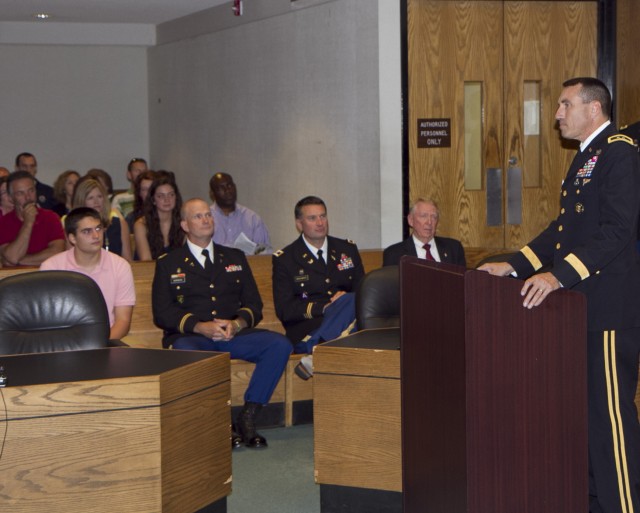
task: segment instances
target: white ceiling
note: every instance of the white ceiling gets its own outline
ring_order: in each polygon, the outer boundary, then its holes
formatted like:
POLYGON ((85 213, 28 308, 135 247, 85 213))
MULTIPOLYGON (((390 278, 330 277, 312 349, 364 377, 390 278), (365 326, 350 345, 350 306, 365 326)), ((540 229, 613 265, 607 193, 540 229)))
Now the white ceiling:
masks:
POLYGON ((229 2, 230 11, 233 3, 229 0, 0 0, 0 22, 26 22, 31 21, 35 23, 65 22, 88 23, 117 23, 148 24, 155 25, 229 2), (39 21, 34 18, 34 14, 43 12, 52 15, 51 21, 39 21))

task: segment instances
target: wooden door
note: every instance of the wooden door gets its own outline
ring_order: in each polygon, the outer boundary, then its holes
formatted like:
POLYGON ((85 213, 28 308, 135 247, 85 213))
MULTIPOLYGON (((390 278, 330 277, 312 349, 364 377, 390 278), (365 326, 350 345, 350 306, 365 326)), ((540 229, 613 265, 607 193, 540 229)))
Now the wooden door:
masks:
POLYGON ((419 197, 431 197, 439 203, 442 213, 438 233, 459 238, 466 247, 497 248, 519 248, 539 232, 557 213, 559 187, 576 147, 561 140, 553 119, 562 82, 570 77, 596 74, 597 8, 596 2, 408 0, 409 148, 409 180, 410 202, 419 197), (450 147, 419 147, 419 136, 429 132, 428 124, 441 118, 450 126, 450 147))

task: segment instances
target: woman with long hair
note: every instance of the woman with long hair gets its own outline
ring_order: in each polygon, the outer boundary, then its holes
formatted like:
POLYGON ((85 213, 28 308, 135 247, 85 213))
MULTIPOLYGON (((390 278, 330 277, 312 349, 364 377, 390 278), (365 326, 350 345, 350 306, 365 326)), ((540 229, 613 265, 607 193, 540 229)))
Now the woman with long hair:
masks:
POLYGON ((88 176, 84 176, 77 183, 74 191, 73 200, 73 208, 80 207, 89 207, 99 212, 104 222, 105 228, 103 247, 108 250, 124 258, 128 261, 132 260, 130 233, 127 225, 123 217, 118 211, 111 209, 111 205, 108 197, 107 192, 99 181, 88 176))
POLYGON ((102 169, 96 168, 92 168, 87 171, 84 175, 94 179, 100 182, 106 192, 108 201, 110 202, 114 192, 112 179, 109 173, 102 169))
POLYGON ((134 198, 134 205, 133 209, 125 218, 131 233, 134 231, 134 224, 137 219, 143 216, 143 208, 144 202, 147 196, 152 183, 156 176, 155 172, 151 170, 147 170, 140 173, 135 179, 133 184, 134 198))
POLYGON ((71 210, 72 206, 73 194, 76 184, 80 177, 79 173, 73 170, 68 170, 61 173, 56 180, 53 186, 54 191, 53 195, 59 204, 54 210, 61 216, 65 215, 71 210))
POLYGON ((182 199, 172 174, 158 171, 158 175, 150 187, 147 197, 143 205, 143 215, 134 223, 134 231, 136 251, 140 261, 155 260, 161 255, 175 248, 181 247, 184 243, 184 233, 180 225, 180 212, 182 205, 182 199))

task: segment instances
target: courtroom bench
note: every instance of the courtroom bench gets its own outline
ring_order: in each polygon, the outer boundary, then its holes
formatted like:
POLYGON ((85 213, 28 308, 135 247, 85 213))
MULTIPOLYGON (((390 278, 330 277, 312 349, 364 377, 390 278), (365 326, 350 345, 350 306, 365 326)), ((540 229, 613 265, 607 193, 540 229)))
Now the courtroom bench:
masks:
MULTIPOLYGON (((270 403, 261 416, 260 425, 291 425, 297 423, 310 422, 312 414, 312 380, 304 381, 294 374, 294 370, 302 355, 292 355, 271 399, 270 403)), ((134 308, 129 334, 122 340, 131 347, 152 348, 162 348, 162 331, 154 325, 152 311, 152 283, 155 270, 155 261, 135 262, 131 263, 136 292, 136 304, 134 308)), ((276 315, 273 301, 271 280, 272 276, 271 255, 248 256, 248 260, 263 302, 263 320, 259 323, 260 328, 272 330, 284 334, 284 329, 276 315)), ((231 404, 234 409, 244 405, 244 394, 254 369, 255 365, 247 361, 234 359, 231 363, 231 404)), ((366 273, 382 265, 382 250, 360 250, 366 273)), ((17 268, 0 268, 0 279, 13 274, 35 271, 35 267, 21 267, 17 268)))
MULTIPOLYGON (((303 355, 292 355, 283 375, 274 392, 269 405, 261 415, 260 425, 287 425, 309 422, 312 417, 312 380, 304 381, 294 374, 294 369, 303 355)), ((151 287, 155 266, 155 262, 132 262, 137 299, 129 335, 123 339, 128 344, 135 347, 161 347, 162 331, 153 324, 151 305, 151 287)), ((248 256, 248 260, 263 302, 263 320, 258 324, 260 328, 267 329, 284 334, 284 329, 276 315, 272 292, 272 255, 248 256)), ((244 405, 244 394, 254 369, 255 364, 234 358, 231 362, 231 404, 234 409, 244 405)), ((360 250, 366 273, 382 265, 382 250, 360 250)))

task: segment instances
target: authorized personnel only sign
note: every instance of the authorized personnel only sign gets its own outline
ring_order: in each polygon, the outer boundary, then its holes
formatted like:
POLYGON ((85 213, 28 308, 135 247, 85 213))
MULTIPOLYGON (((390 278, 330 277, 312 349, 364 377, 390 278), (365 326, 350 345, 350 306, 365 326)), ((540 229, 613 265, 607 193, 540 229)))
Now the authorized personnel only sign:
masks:
POLYGON ((435 118, 431 119, 418 119, 418 148, 451 147, 451 122, 450 118, 435 118))

